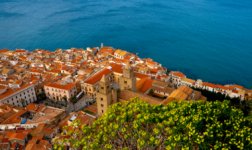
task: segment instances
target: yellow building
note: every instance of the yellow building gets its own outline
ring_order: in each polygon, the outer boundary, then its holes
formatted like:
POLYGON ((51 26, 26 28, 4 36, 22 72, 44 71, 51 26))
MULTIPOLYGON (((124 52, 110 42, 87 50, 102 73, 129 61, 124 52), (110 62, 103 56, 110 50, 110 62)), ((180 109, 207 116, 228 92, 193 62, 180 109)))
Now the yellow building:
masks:
POLYGON ((96 93, 96 98, 98 114, 100 116, 105 113, 109 106, 110 105, 116 102, 117 102, 117 89, 113 89, 112 86, 112 81, 109 75, 103 75, 103 76, 99 83, 98 91, 96 93))
POLYGON ((127 53, 129 52, 125 51, 119 49, 114 52, 114 57, 118 59, 123 59, 129 54, 127 53))
POLYGON ((136 91, 136 79, 133 69, 130 65, 126 65, 125 67, 124 65, 123 72, 123 73, 119 80, 119 85, 121 90, 127 90, 136 91))

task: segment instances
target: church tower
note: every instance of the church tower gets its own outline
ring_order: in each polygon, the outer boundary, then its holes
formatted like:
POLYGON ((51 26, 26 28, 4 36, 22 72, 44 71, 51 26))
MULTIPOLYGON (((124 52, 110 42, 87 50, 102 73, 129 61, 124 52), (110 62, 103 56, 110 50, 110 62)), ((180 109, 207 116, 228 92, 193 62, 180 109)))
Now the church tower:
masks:
POLYGON ((119 83, 121 91, 122 90, 127 90, 136 91, 136 79, 133 69, 130 65, 131 64, 126 64, 128 65, 124 66, 123 70, 123 74, 119 81, 120 81, 119 83))
POLYGON ((110 77, 108 74, 107 76, 103 75, 102 79, 100 80, 98 89, 96 95, 97 107, 98 111, 98 115, 100 116, 105 113, 109 105, 111 105, 113 101, 112 98, 112 88, 110 83, 111 81, 110 82, 110 77))

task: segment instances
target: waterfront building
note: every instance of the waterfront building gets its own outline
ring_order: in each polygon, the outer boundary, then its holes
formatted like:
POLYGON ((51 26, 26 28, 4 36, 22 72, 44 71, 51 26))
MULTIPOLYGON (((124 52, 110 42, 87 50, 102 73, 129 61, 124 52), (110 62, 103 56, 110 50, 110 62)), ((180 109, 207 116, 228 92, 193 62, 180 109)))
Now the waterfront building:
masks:
POLYGON ((206 96, 205 98, 201 93, 201 92, 194 90, 191 88, 187 86, 180 86, 180 87, 172 92, 166 100, 164 100, 163 104, 166 104, 173 101, 178 101, 189 100, 187 101, 192 100, 206 100, 206 96))
POLYGON ((125 59, 126 56, 130 54, 126 51, 122 51, 124 50, 117 49, 116 51, 115 49, 114 56, 115 58, 120 59, 125 59))
POLYGON ((193 87, 196 81, 192 79, 186 78, 182 78, 181 81, 182 82, 179 84, 184 85, 191 87, 193 87))

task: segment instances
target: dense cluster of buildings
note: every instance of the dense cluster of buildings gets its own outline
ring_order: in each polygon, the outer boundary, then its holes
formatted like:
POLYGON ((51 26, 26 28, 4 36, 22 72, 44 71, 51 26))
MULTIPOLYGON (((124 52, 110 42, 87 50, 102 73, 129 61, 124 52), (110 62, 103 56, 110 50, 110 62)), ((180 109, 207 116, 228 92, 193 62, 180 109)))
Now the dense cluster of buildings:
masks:
POLYGON ((37 149, 51 149, 52 145, 50 141, 59 131, 58 123, 67 116, 64 110, 48 106, 30 103, 25 107, 19 107, 7 104, 2 104, 0 107, 0 149, 8 150, 11 149, 15 150, 18 149, 25 149, 30 150, 37 149))
POLYGON ((36 104, 32 103, 24 107, 19 107, 7 104, 0 105, 0 149, 3 150, 11 150, 9 149, 15 150, 19 149, 20 150, 24 149, 29 150, 45 150, 52 149, 53 146, 51 142, 55 136, 60 134, 63 129, 63 127, 70 124, 76 119, 80 120, 82 124, 87 123, 91 123, 97 117, 90 115, 88 115, 82 111, 74 112, 67 114, 65 110, 59 109, 54 107, 46 106, 42 104, 36 104))
POLYGON ((169 72, 160 64, 149 58, 145 59, 140 58, 135 54, 122 50, 102 46, 100 47, 81 49, 73 48, 65 50, 59 49, 54 51, 50 51, 39 49, 32 51, 18 49, 13 51, 9 50, 0 50, 0 135, 0 149, 14 149, 18 147, 30 149, 48 149, 52 148, 51 140, 62 130, 63 126, 67 125, 77 119, 83 124, 89 125, 95 118, 104 114, 109 106, 114 103, 127 100, 134 97, 138 97, 147 102, 154 105, 162 104, 166 104, 172 101, 187 100, 206 100, 205 96, 195 89, 204 89, 216 93, 220 93, 233 98, 237 97, 243 100, 252 98, 252 91, 238 85, 220 85, 187 78, 183 73, 176 71, 169 72), (56 108, 62 103, 66 104, 66 107, 56 108))

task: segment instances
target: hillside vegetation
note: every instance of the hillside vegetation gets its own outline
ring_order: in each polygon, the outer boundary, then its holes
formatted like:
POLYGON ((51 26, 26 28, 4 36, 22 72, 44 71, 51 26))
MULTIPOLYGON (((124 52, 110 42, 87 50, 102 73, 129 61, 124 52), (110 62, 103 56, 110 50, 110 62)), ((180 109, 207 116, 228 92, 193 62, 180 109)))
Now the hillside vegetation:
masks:
POLYGON ((229 101, 201 102, 184 102, 178 103, 174 102, 164 106, 164 105, 153 106, 138 99, 135 98, 127 102, 114 104, 109 109, 106 114, 101 117, 90 126, 83 126, 80 131, 75 129, 79 128, 78 122, 72 124, 71 130, 66 130, 63 135, 71 138, 66 139, 57 139, 56 142, 55 149, 60 149, 67 145, 73 148, 80 149, 94 150, 105 149, 144 149, 148 150, 157 149, 252 149, 252 125, 251 121, 246 120, 242 111, 231 106, 229 101))

